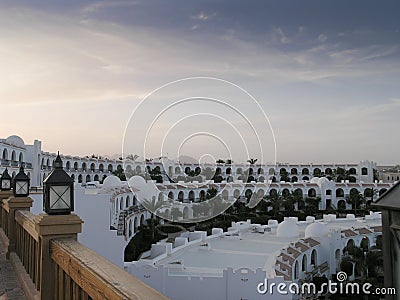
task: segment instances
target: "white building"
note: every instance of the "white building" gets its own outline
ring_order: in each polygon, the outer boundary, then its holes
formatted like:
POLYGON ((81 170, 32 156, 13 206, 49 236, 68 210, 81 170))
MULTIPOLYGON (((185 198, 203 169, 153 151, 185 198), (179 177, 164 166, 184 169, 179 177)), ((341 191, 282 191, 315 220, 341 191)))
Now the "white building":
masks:
POLYGON ((325 215, 323 220, 315 221, 314 217, 308 217, 306 221, 299 222, 296 218, 288 218, 280 224, 273 220, 263 226, 246 222, 233 223, 226 233, 215 227, 209 237, 206 232, 186 232, 175 239, 175 243, 160 242, 156 244, 136 262, 125 263, 125 269, 130 273, 174 300, 199 299, 221 300, 222 299, 297 299, 299 295, 283 295, 276 292, 272 294, 260 294, 256 287, 267 279, 268 283, 285 283, 288 287, 292 282, 300 284, 311 279, 315 276, 324 276, 328 278, 337 273, 339 264, 346 247, 352 245, 370 247, 375 244, 376 236, 382 234, 381 214, 373 213, 365 218, 357 219, 350 215, 343 219, 336 219, 336 215, 325 215))
MULTIPOLYGON (((180 164, 167 159, 158 159, 146 163, 127 159, 123 161, 104 158, 61 155, 65 171, 79 183, 83 183, 97 181, 101 182, 114 171, 122 168, 133 174, 144 174, 147 167, 154 168, 159 168, 162 173, 169 176, 173 181, 177 182, 183 179, 192 171, 197 174, 200 172, 220 174, 227 182, 239 180, 263 182, 273 181, 280 182, 282 174, 287 174, 291 182, 309 181, 312 177, 324 175, 328 178, 332 177, 335 169, 339 167, 347 171, 351 182, 373 182, 373 171, 376 167, 375 163, 368 161, 362 161, 357 164, 282 164, 273 165, 225 164, 212 165, 208 164, 203 165, 189 164, 180 164)), ((7 167, 11 176, 16 174, 21 163, 24 163, 26 171, 31 179, 31 187, 41 187, 43 179, 50 173, 57 154, 47 152, 42 149, 41 141, 35 140, 31 146, 27 144, 19 137, 14 135, 4 139, 0 139, 0 173, 7 167)))

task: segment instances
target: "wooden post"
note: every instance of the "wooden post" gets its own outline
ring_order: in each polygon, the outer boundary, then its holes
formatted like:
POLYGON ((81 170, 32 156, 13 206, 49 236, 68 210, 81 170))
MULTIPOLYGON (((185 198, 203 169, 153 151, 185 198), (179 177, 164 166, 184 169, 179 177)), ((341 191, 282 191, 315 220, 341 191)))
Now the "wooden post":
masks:
POLYGON ((77 234, 81 232, 83 220, 75 214, 65 215, 50 215, 42 213, 35 217, 35 228, 40 238, 40 253, 38 253, 40 260, 40 272, 39 276, 40 286, 40 299, 45 300, 54 298, 54 290, 55 284, 54 279, 56 275, 54 273, 56 269, 51 258, 50 247, 50 241, 55 238, 60 238, 67 237, 77 240, 77 234))
MULTIPOLYGON (((3 210, 8 213, 8 220, 4 220, 4 222, 7 222, 7 226, 8 238, 9 242, 6 257, 8 260, 11 252, 15 252, 16 236, 16 229, 15 212, 18 210, 25 210, 29 211, 32 206, 33 200, 29 197, 10 197, 7 199, 3 200, 3 210)), ((4 214, 3 217, 4 219, 4 214)))
POLYGON ((3 214, 3 210, 2 206, 3 204, 3 200, 8 198, 12 196, 13 194, 14 193, 10 190, 11 191, 0 191, 0 227, 2 227, 3 214))

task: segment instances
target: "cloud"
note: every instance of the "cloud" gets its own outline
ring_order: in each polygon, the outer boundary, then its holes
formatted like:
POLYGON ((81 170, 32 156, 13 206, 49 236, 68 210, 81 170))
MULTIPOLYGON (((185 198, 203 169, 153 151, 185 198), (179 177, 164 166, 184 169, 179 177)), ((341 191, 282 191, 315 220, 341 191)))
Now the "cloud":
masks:
POLYGON ((282 28, 278 27, 275 27, 273 30, 273 34, 275 38, 279 40, 282 44, 286 44, 290 43, 290 40, 284 32, 282 28))
POLYGON ((209 20, 213 18, 217 15, 215 12, 211 13, 208 13, 208 14, 202 11, 197 14, 190 17, 192 19, 201 21, 205 21, 209 20))
POLYGON ((323 42, 327 41, 328 38, 327 35, 323 34, 321 34, 318 36, 318 40, 321 42, 323 42))
POLYGON ((116 0, 114 1, 101 1, 89 4, 89 5, 83 7, 81 10, 84 13, 91 13, 98 12, 98 11, 111 8, 122 7, 134 6, 138 4, 138 1, 134 1, 130 0, 126 1, 120 1, 116 0))

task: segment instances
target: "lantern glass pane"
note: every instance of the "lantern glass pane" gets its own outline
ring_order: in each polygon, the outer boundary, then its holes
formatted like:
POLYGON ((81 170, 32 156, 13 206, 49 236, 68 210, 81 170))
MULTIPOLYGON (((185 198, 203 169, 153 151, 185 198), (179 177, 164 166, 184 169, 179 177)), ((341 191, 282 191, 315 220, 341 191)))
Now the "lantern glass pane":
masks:
POLYGON ((16 184, 16 194, 19 195, 23 195, 28 194, 28 183, 24 181, 17 181, 16 184))
POLYGON ((50 209, 56 209, 54 210, 61 209, 69 209, 71 205, 71 201, 70 196, 71 196, 70 191, 70 187, 68 186, 51 186, 50 189, 50 196, 49 194, 50 200, 50 209))
POLYGON ((9 189, 11 186, 11 180, 3 179, 1 182, 1 189, 9 189))

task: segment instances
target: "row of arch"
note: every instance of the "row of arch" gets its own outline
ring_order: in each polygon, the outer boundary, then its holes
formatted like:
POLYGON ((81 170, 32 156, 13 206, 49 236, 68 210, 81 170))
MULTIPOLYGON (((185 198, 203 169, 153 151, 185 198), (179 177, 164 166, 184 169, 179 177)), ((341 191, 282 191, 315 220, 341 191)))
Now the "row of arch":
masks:
POLYGON ((23 152, 18 152, 14 150, 10 150, 10 154, 7 148, 4 148, 2 151, 2 159, 5 160, 15 161, 22 162, 24 161, 24 156, 23 152))

